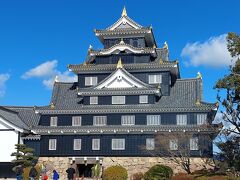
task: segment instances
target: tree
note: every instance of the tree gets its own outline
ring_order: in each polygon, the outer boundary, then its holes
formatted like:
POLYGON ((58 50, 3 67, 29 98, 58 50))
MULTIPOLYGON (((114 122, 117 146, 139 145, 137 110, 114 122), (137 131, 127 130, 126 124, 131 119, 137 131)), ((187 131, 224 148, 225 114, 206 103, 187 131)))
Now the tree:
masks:
POLYGON ((224 78, 218 80, 215 86, 215 88, 219 91, 217 92, 222 92, 226 95, 224 96, 226 97, 222 98, 218 94, 217 98, 220 103, 224 109, 221 112, 223 116, 223 120, 228 124, 227 129, 225 126, 225 130, 224 133, 228 135, 240 135, 240 81, 240 58, 239 60, 240 52, 240 36, 234 33, 229 33, 227 37, 227 46, 230 53, 233 58, 237 58, 237 59, 234 66, 230 66, 230 70, 229 74, 225 75, 224 78))
POLYGON ((37 157, 33 155, 34 151, 34 149, 28 147, 24 144, 16 144, 15 146, 16 152, 13 152, 11 155, 11 156, 15 156, 15 159, 11 162, 15 164, 15 167, 19 165, 23 165, 21 166, 26 167, 33 166, 37 160, 37 157))

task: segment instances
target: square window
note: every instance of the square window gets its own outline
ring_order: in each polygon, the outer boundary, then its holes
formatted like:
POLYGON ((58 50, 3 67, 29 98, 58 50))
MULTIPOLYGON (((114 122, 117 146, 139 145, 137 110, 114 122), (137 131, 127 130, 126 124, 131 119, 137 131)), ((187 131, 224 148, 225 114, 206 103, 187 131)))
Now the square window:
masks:
POLYGON ((57 142, 57 140, 55 139, 49 139, 49 150, 56 150, 57 142))
POLYGON ((207 114, 197 114, 197 125, 202 125, 206 123, 207 119, 207 114))
POLYGON ((121 124, 124 125, 135 125, 135 116, 133 115, 124 115, 122 116, 121 117, 121 124))
POLYGON ((140 95, 139 98, 139 103, 144 104, 144 103, 148 103, 148 95, 140 95))
POLYGON ((112 104, 125 104, 125 96, 112 96, 112 104))
POLYGON ((147 125, 160 125, 161 123, 161 116, 159 115, 147 115, 147 125))
POLYGON ((146 149, 149 150, 154 150, 155 148, 155 143, 154 138, 147 138, 146 141, 146 149))
POLYGON ((85 77, 85 86, 93 86, 97 84, 97 77, 85 77))
POLYGON ((160 74, 153 74, 155 75, 151 75, 147 76, 149 77, 149 84, 158 84, 162 83, 162 75, 160 74))
POLYGON ((51 117, 50 120, 50 126, 57 126, 58 117, 51 117))
POLYGON ((96 126, 105 126, 107 123, 107 116, 93 116, 93 125, 96 126))
POLYGON ((187 115, 185 114, 179 114, 181 115, 177 115, 177 125, 187 125, 187 115))
POLYGON ((112 139, 112 150, 125 150, 125 139, 112 139))
POLYGON ((73 116, 72 119, 72 126, 81 126, 81 116, 73 116))
POLYGON ((92 150, 100 150, 100 139, 92 139, 92 150))
POLYGON ((192 138, 190 138, 190 150, 199 150, 198 143, 198 138, 196 137, 192 138))
POLYGON ((94 97, 90 97, 90 104, 98 104, 98 96, 92 96, 94 97))
POLYGON ((73 148, 75 150, 81 150, 81 139, 74 139, 74 143, 73 148))
POLYGON ((169 143, 170 150, 178 150, 178 139, 171 139, 170 138, 169 143))

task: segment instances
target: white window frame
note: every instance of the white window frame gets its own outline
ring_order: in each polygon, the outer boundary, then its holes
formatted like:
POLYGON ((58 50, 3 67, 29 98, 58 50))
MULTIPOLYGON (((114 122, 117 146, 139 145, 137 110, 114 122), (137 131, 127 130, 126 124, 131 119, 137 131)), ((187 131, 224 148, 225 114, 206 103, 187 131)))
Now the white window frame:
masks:
POLYGON ((49 150, 56 150, 57 148, 57 139, 49 139, 49 150))
POLYGON ((148 95, 140 95, 139 98, 139 103, 142 104, 147 104, 148 102, 148 95))
POLYGON ((160 74, 149 74, 148 77, 149 84, 158 84, 162 83, 162 75, 160 74))
POLYGON ((124 96, 112 96, 112 104, 125 104, 126 100, 126 97, 124 96))
POLYGON ((190 150, 199 150, 199 141, 198 137, 192 137, 194 138, 190 138, 190 143, 189 141, 190 145, 190 150))
POLYGON ((98 80, 97 76, 87 76, 89 77, 85 77, 85 86, 93 86, 97 84, 98 80))
POLYGON ((81 150, 82 143, 82 139, 74 139, 73 144, 73 150, 81 150))
POLYGON ((54 116, 50 118, 50 126, 57 126, 58 122, 58 117, 56 116, 54 116))
POLYGON ((112 150, 125 150, 125 139, 112 139, 112 143, 111 141, 112 146, 112 150))
POLYGON ((154 150, 155 148, 155 139, 153 138, 146 138, 146 149, 149 150, 154 150))
POLYGON ((147 125, 151 126, 152 125, 161 125, 161 115, 147 115, 147 125))
POLYGON ((176 121, 177 125, 187 125, 187 114, 177 114, 176 117, 176 121))
POLYGON ((169 149, 175 151, 173 150, 178 150, 178 139, 170 139, 169 142, 169 149))
POLYGON ((90 96, 90 104, 92 105, 96 104, 94 105, 98 104, 98 96, 90 96))
POLYGON ((121 124, 124 125, 128 126, 135 125, 135 115, 122 115, 121 118, 121 124))
POLYGON ((201 114, 197 114, 197 125, 201 125, 206 124, 207 120, 207 114, 205 113, 199 113, 201 114))
POLYGON ((100 150, 100 139, 92 139, 92 150, 100 150))
POLYGON ((72 126, 81 126, 82 121, 82 117, 80 116, 72 116, 72 126))
POLYGON ((93 126, 103 126, 107 125, 107 116, 93 116, 93 126))

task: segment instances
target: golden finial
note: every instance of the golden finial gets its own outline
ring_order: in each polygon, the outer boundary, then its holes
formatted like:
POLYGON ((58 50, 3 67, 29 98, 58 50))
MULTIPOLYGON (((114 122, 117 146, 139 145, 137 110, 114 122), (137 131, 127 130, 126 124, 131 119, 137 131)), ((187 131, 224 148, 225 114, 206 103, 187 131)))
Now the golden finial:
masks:
POLYGON ((177 65, 179 62, 177 59, 176 61, 177 65))
POLYGON ((120 43, 121 44, 125 44, 123 38, 121 38, 120 43))
POLYGON ((197 78, 202 79, 202 76, 200 72, 197 73, 197 78))
POLYGON ((163 61, 160 57, 159 64, 163 64, 163 61))
POLYGON ((127 13, 125 5, 122 11, 122 17, 125 16, 127 16, 127 13))
POLYGON ((196 100, 196 105, 199 106, 201 105, 199 104, 201 104, 199 99, 196 100))
POLYGON ((119 58, 117 65, 117 69, 122 68, 123 67, 121 58, 119 58))
POLYGON ((55 106, 53 102, 50 104, 50 108, 53 109, 55 108, 55 106))
POLYGON ((156 48, 156 44, 155 45, 154 43, 153 48, 156 48))
POLYGON ((166 41, 164 43, 164 47, 162 48, 168 49, 168 45, 166 41))

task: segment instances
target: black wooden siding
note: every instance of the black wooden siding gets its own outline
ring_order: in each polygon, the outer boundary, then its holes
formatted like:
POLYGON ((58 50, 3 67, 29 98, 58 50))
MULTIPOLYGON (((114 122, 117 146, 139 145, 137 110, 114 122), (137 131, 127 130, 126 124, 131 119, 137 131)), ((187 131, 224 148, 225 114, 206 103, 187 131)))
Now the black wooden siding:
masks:
MULTIPOLYGON (((146 125, 147 123, 147 115, 161 114, 161 124, 164 125, 176 125, 176 115, 179 114, 187 114, 187 124, 192 125, 197 124, 197 113, 150 113, 146 114, 142 113, 134 114, 128 113, 130 114, 96 114, 92 115, 86 114, 78 114, 74 116, 81 116, 82 118, 82 126, 94 125, 93 124, 93 116, 103 116, 101 115, 107 116, 107 125, 121 125, 121 116, 124 115, 135 115, 135 125, 146 125)), ((58 117, 58 126, 71 126, 72 124, 72 115, 52 115, 58 117)), ((39 125, 46 126, 50 126, 50 120, 51 116, 49 115, 42 115, 40 121, 39 125)))
MULTIPOLYGON (((144 38, 123 38, 124 43, 129 44, 135 47, 144 47, 146 46, 144 38)), ((116 44, 120 43, 121 39, 120 38, 116 38, 114 39, 105 39, 103 45, 104 43, 104 48, 107 49, 105 48, 109 48, 115 45, 116 44)))
MULTIPOLYGON (((121 135, 114 134, 110 135, 67 135, 57 136, 53 135, 41 136, 41 141, 40 156, 153 156, 148 152, 144 148, 146 144, 146 138, 154 138, 154 135, 143 135, 131 134, 121 135), (111 145, 111 140, 114 138, 121 138, 125 139, 125 150, 112 150, 111 145), (73 150, 73 143, 74 139, 81 139, 82 143, 81 150, 73 150), (57 139, 57 150, 49 150, 49 139, 57 139), (92 150, 92 139, 100 139, 100 150, 92 150)), ((212 156, 212 145, 211 141, 206 135, 198 134, 199 142, 199 150, 191 151, 191 156, 212 156)), ((166 155, 168 154, 160 149, 161 155, 166 155)), ((189 144, 189 139, 188 139, 181 143, 189 144)), ((154 143, 157 145, 157 142, 154 143)))

